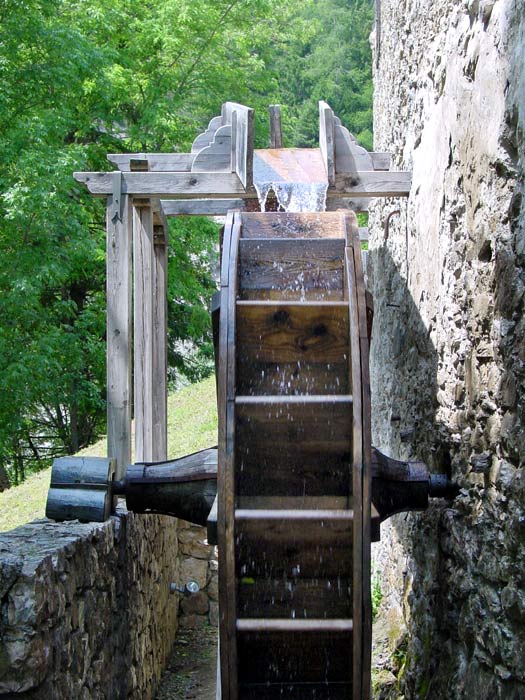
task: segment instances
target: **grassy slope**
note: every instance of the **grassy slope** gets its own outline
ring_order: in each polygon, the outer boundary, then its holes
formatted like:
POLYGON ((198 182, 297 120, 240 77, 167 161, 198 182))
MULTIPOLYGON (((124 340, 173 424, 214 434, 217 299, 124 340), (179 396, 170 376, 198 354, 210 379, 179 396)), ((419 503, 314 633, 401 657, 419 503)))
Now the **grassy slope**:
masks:
MULTIPOLYGON (((168 401, 168 457, 175 458, 217 444, 217 419, 215 385, 215 378, 211 377, 205 381, 188 386, 169 396, 168 401)), ((0 532, 6 531, 37 518, 44 517, 45 505, 50 478, 50 468, 33 475, 21 485, 0 493, 0 532)), ((105 456, 107 442, 103 439, 78 454, 89 456, 105 456)))

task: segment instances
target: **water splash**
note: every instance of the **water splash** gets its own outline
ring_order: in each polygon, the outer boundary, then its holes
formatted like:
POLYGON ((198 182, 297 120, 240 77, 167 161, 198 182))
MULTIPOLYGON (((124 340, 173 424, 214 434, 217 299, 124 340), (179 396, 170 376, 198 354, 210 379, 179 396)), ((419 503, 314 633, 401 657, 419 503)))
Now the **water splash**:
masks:
POLYGON ((300 183, 267 181, 269 182, 256 182, 254 185, 258 196, 261 212, 266 211, 266 204, 269 193, 273 190, 279 204, 285 212, 291 213, 324 212, 326 207, 326 200, 328 184, 323 182, 315 183, 300 183))

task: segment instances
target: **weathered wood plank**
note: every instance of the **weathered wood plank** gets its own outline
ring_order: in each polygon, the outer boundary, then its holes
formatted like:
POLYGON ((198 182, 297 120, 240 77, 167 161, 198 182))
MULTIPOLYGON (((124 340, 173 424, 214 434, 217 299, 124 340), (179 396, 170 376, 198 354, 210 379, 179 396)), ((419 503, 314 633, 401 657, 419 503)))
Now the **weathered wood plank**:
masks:
POLYGON ((244 238, 344 238, 341 222, 341 215, 335 212, 329 214, 321 213, 284 214, 275 212, 269 213, 251 212, 242 214, 242 221, 243 225, 242 236, 244 238))
POLYGON ((152 459, 155 461, 167 459, 167 317, 167 285, 168 263, 167 231, 162 238, 157 234, 157 227, 154 227, 153 295, 153 321, 152 338, 153 342, 152 387, 152 459))
POLYGON ((360 196, 373 197, 408 196, 410 192, 412 176, 409 172, 362 171, 353 173, 336 173, 334 188, 328 190, 328 198, 334 195, 348 194, 356 197, 360 196))
POLYGON ((246 189, 253 188, 253 164, 254 142, 254 110, 243 105, 230 102, 223 104, 222 111, 223 123, 232 123, 232 142, 233 154, 232 167, 235 172, 246 189), (236 117, 232 116, 236 113, 236 117))
POLYGON ((288 580, 267 578, 259 579, 240 577, 237 585, 239 614, 244 618, 256 617, 277 618, 291 617, 292 613, 310 618, 323 617, 327 619, 334 618, 351 618, 352 612, 351 583, 348 577, 343 577, 334 582, 329 579, 303 579, 293 578, 288 580))
POLYGON ((250 619, 239 619, 237 622, 237 629, 241 634, 253 632, 269 633, 268 632, 314 633, 331 632, 352 632, 352 623, 351 619, 328 619, 324 618, 312 619, 278 619, 252 618, 250 619))
POLYGON ((237 463, 244 467, 238 472, 236 491, 239 497, 302 497, 335 496, 349 498, 352 488, 350 479, 352 404, 329 401, 324 404, 315 403, 265 404, 237 404, 237 434, 236 455, 237 463))
POLYGON ((128 153, 124 154, 108 154, 107 157, 110 162, 117 166, 120 171, 132 171, 132 161, 147 161, 147 170, 154 172, 179 172, 187 172, 191 170, 191 166, 195 157, 195 153, 128 153))
POLYGON ((243 358, 248 356, 254 361, 274 363, 289 362, 304 362, 321 363, 342 362, 348 356, 348 310, 346 306, 337 306, 332 302, 313 304, 297 302, 278 304, 270 301, 265 303, 243 302, 237 304, 237 338, 243 349, 243 358))
POLYGON ((332 110, 326 102, 319 101, 319 143, 324 163, 329 185, 332 186, 335 184, 335 177, 336 173, 335 166, 334 120, 334 115, 332 110))
POLYGON ((270 148, 274 149, 283 147, 282 134, 280 105, 270 105, 269 109, 270 119, 270 148))
POLYGON ((347 576, 352 566, 352 532, 353 528, 351 520, 324 520, 322 528, 319 520, 290 520, 286 518, 286 511, 282 511, 284 516, 280 519, 243 520, 238 522, 236 530, 237 543, 237 569, 242 577, 255 578, 325 578, 347 576))
POLYGON ((150 200, 153 212, 155 232, 155 242, 160 244, 161 240, 167 243, 169 231, 169 226, 161 200, 155 198, 150 200))
POLYGON ((190 215, 201 216, 225 216, 229 210, 235 209, 243 211, 245 207, 245 203, 243 199, 192 199, 190 200, 162 200, 162 205, 166 216, 190 215))
POLYGON ((191 172, 232 172, 231 152, 232 134, 232 125, 228 124, 220 127, 215 133, 214 137, 210 144, 197 153, 191 168, 191 172))
MULTIPOLYGON (((256 198, 256 192, 245 188, 236 173, 190 173, 124 172, 122 176, 122 190, 124 194, 146 195, 163 199, 169 197, 192 198, 217 198, 229 196, 237 198, 256 198)), ((365 172, 337 174, 334 187, 328 189, 328 197, 339 197, 343 194, 362 197, 408 196, 411 185, 411 173, 397 172, 370 171, 365 172)), ((99 196, 112 194, 112 174, 103 172, 74 173, 76 180, 86 185, 91 194, 99 196)))
POLYGON ((191 150, 193 155, 209 145, 212 141, 216 132, 222 125, 226 123, 223 119, 221 115, 212 118, 209 123, 207 129, 201 134, 197 136, 192 145, 191 150))
MULTIPOLYGON (((283 700, 284 697, 287 700, 348 700, 351 696, 351 683, 306 683, 295 682, 291 683, 280 683, 242 684, 241 689, 243 700, 283 700)), ((221 700, 220 696, 215 700, 221 700)))
POLYGON ((219 551, 219 603, 221 607, 222 623, 220 627, 221 671, 222 697, 232 700, 237 700, 238 694, 237 667, 237 649, 235 624, 236 612, 235 567, 235 527, 233 514, 235 506, 235 451, 234 447, 236 435, 234 393, 235 389, 235 358, 236 354, 235 331, 235 301, 237 293, 237 278, 236 271, 240 226, 239 213, 230 212, 225 226, 222 259, 221 282, 222 291, 219 338, 220 348, 218 391, 219 421, 219 443, 218 456, 219 478, 218 527, 219 551))
POLYGON ((353 700, 359 700, 363 697, 362 690, 363 619, 363 489, 363 442, 361 364, 359 329, 358 300, 356 288, 357 283, 353 258, 353 233, 358 231, 357 218, 354 212, 343 215, 347 231, 346 266, 350 319, 351 371, 354 396, 353 427, 353 448, 352 471, 354 523, 353 534, 353 610, 354 629, 353 644, 353 700))
POLYGON ((339 118, 334 116, 334 132, 335 154, 335 170, 336 174, 347 172, 362 171, 370 171, 375 169, 373 163, 370 153, 360 145, 346 127, 343 126, 339 118))
POLYGON ((334 196, 327 197, 326 206, 326 211, 351 210, 357 212, 368 212, 370 205, 374 198, 354 197, 356 198, 340 197, 334 195, 334 196))
MULTIPOLYGON (((280 697, 284 698, 295 697, 304 700, 312 696, 308 694, 309 684, 323 683, 329 688, 331 683, 349 683, 351 679, 351 631, 345 630, 336 632, 330 631, 314 633, 270 632, 263 634, 256 632, 242 634, 242 642, 239 646, 239 667, 241 684, 248 683, 260 683, 265 685, 260 691, 270 688, 273 683, 290 683, 302 689, 300 694, 292 696, 286 691, 280 697)), ((242 693, 242 699, 246 698, 244 687, 242 693)), ((260 694, 247 697, 260 698, 260 694)))
POLYGON ((153 212, 150 207, 134 207, 133 222, 134 301, 134 408, 135 430, 135 460, 139 462, 155 460, 153 449, 153 399, 154 393, 153 382, 154 346, 153 334, 155 259, 154 252, 153 212))
POLYGON ((343 280, 344 239, 242 239, 240 243, 239 295, 241 299, 257 299, 336 300, 342 300, 343 280))
POLYGON ((114 212, 113 197, 108 197, 107 206, 107 256, 106 260, 107 270, 106 278, 107 300, 107 441, 108 457, 116 459, 116 478, 123 478, 127 466, 131 461, 132 362, 131 357, 132 289, 132 210, 131 201, 128 196, 123 196, 119 213, 114 212))
MULTIPOLYGON (((123 194, 139 195, 161 198, 175 197, 188 198, 217 198, 223 196, 250 198, 256 198, 255 191, 246 191, 238 176, 234 173, 204 173, 156 172, 122 172, 122 190, 123 194)), ((102 172, 73 173, 76 180, 86 185, 90 193, 96 196, 104 196, 112 193, 112 173, 102 172)))
POLYGON ((364 279, 361 248, 356 219, 347 220, 348 231, 351 236, 356 285, 361 365, 362 399, 362 428, 363 450, 362 475, 362 598, 363 613, 362 634, 363 639, 361 668, 362 678, 362 692, 364 697, 369 697, 371 690, 372 609, 370 580, 371 574, 371 559, 372 515, 377 519, 377 512, 372 512, 372 481, 371 477, 372 467, 371 440, 371 402, 369 367, 369 348, 365 285, 364 279))

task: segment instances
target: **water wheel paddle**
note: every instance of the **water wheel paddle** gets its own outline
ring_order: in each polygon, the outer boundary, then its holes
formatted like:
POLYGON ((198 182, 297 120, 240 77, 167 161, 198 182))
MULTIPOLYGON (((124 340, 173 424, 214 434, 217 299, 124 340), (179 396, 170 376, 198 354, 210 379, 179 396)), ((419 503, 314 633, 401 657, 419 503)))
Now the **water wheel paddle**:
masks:
POLYGON ((367 320, 360 240, 354 213, 272 214, 229 213, 226 223, 222 249, 218 392, 219 412, 218 532, 220 592, 220 690, 223 700, 326 699, 368 700, 370 696, 371 611, 370 590, 370 544, 380 519, 371 502, 371 459, 367 320))

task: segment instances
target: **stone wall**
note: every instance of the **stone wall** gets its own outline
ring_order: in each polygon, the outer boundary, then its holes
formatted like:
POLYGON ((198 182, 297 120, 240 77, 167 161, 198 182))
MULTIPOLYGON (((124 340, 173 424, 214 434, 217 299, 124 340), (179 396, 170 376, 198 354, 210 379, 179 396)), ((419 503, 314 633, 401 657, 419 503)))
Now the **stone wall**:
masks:
POLYGON ((170 593, 170 582, 180 582, 181 568, 178 553, 177 520, 168 517, 130 514, 119 510, 117 515, 104 524, 55 523, 45 520, 32 523, 0 535, 0 697, 33 700, 120 700, 125 698, 141 700, 152 698, 176 634, 180 594, 170 593))
POLYGON ((217 628, 219 619, 218 612, 218 567, 217 548, 208 546, 206 528, 193 525, 184 521, 179 521, 179 536, 180 579, 183 584, 190 580, 194 580, 199 584, 200 590, 197 594, 185 597, 181 600, 179 626, 189 628, 198 628, 209 624, 217 628))
POLYGON ((453 503, 436 502, 427 513, 397 517, 382 529, 382 543, 375 555, 381 567, 384 593, 383 610, 393 654, 390 667, 398 674, 393 696, 414 699, 516 700, 525 698, 525 400, 525 209, 524 205, 525 49, 525 6, 521 0, 382 0, 380 50, 375 71, 375 149, 393 151, 395 166, 413 171, 413 187, 408 201, 382 201, 373 207, 368 275, 376 306, 371 354, 374 445, 397 458, 423 458, 436 471, 448 472, 462 489, 453 503), (394 212, 386 231, 384 226, 389 212, 394 212))

